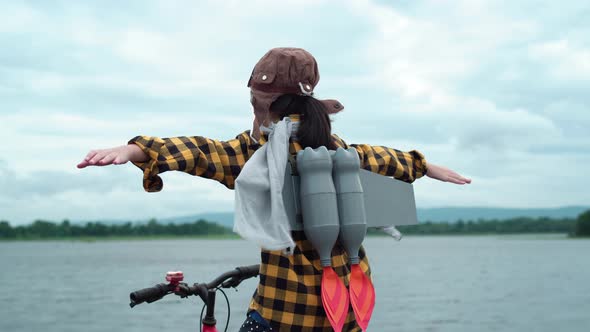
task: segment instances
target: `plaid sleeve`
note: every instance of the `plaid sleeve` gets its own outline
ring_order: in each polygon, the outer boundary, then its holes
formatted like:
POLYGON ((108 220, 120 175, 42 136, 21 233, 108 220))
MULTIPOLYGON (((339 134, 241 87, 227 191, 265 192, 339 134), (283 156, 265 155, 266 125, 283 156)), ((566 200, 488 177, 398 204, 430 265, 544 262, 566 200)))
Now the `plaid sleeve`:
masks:
MULTIPOLYGON (((427 171, 427 164, 423 154, 415 150, 405 152, 382 146, 374 146, 366 144, 351 144, 350 146, 356 149, 359 155, 361 166, 362 168, 372 172, 387 176, 391 176, 399 180, 411 183, 417 179, 425 175, 427 171)), ((350 147, 341 139, 334 134, 334 141, 337 146, 345 148, 350 147)))
POLYGON ((185 172, 189 174, 216 180, 233 190, 235 180, 246 162, 256 149, 256 144, 252 141, 248 130, 232 140, 226 141, 219 141, 199 136, 188 137, 160 138, 148 136, 138 136, 132 139, 127 143, 138 145, 149 157, 149 161, 133 163, 143 171, 143 185, 145 190, 149 192, 159 192, 163 186, 162 178, 157 174, 173 170, 185 172))

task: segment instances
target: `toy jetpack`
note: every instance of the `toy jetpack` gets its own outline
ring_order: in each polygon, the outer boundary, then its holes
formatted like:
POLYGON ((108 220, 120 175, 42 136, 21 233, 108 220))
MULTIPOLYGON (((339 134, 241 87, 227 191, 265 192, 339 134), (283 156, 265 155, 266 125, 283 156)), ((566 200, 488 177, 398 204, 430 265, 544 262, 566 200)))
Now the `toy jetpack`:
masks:
POLYGON ((336 332, 341 332, 351 303, 358 324, 365 332, 374 307, 375 293, 371 280, 361 271, 358 253, 368 227, 384 227, 417 223, 414 194, 412 185, 361 169, 357 151, 353 148, 328 151, 325 146, 313 150, 309 147, 298 152, 296 161, 291 159, 289 163, 283 189, 284 204, 293 230, 303 230, 307 238, 318 252, 323 270, 321 286, 323 307, 332 326, 336 332), (350 296, 346 287, 331 266, 331 251, 338 238, 347 252, 351 266, 351 275, 349 284, 350 296))

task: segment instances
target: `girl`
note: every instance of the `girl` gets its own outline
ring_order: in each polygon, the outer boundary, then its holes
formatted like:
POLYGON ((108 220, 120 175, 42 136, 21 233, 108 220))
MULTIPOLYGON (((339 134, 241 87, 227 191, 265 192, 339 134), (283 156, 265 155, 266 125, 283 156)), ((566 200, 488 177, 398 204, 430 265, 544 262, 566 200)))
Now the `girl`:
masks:
MULTIPOLYGON (((319 80, 317 63, 313 56, 303 49, 293 48, 275 48, 266 53, 256 65, 248 82, 255 117, 252 131, 245 131, 230 141, 219 141, 199 136, 168 138, 141 136, 131 139, 127 145, 106 149, 90 151, 78 167, 116 165, 131 161, 143 171, 143 184, 146 191, 155 192, 162 189, 163 184, 159 174, 166 171, 175 170, 216 180, 233 190, 238 177, 253 154, 268 142, 267 148, 272 142, 272 132, 281 119, 289 123, 288 141, 284 146, 284 153, 294 155, 300 150, 309 147, 325 146, 329 149, 353 147, 358 153, 362 168, 410 183, 425 175, 438 180, 458 184, 467 184, 472 181, 444 167, 427 164, 422 154, 417 151, 404 152, 385 147, 362 144, 349 145, 337 136, 332 134, 329 115, 341 111, 344 107, 336 100, 318 100, 313 97, 313 91, 319 80)), ((316 252, 302 231, 292 231, 290 239, 294 245, 288 254, 283 250, 261 250, 260 281, 249 308, 249 314, 240 331, 332 331, 323 309, 320 292, 322 269, 316 252)), ((332 252, 332 266, 345 285, 351 273, 346 251, 337 243, 332 252)), ((343 331, 359 331, 353 312, 349 311, 343 331)), ((362 246, 359 253, 362 271, 370 277, 369 263, 362 246)))

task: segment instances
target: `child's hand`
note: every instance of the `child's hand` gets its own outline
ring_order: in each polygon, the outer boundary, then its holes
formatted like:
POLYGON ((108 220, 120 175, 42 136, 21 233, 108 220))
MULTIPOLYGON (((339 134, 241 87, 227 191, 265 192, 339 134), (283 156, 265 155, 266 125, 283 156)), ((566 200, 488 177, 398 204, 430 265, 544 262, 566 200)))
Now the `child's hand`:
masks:
POLYGON ((96 166, 117 165, 124 164, 130 161, 142 162, 147 160, 148 156, 135 144, 131 144, 107 149, 95 150, 91 150, 86 156, 82 162, 77 165, 78 168, 84 168, 88 166, 96 166))
POLYGON ((449 182, 462 185, 471 183, 471 179, 466 178, 451 170, 440 166, 428 163, 427 176, 444 182, 449 182))

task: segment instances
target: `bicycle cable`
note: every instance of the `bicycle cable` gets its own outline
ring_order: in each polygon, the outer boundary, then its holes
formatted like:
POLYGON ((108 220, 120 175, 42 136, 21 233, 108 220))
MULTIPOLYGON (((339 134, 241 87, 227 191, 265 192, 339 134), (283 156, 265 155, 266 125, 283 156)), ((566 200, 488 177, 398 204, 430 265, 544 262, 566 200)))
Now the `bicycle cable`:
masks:
POLYGON ((226 300, 227 307, 228 313, 227 317, 226 326, 224 330, 224 332, 228 332, 227 331, 229 325, 231 314, 231 310, 229 300, 225 292, 219 287, 216 288, 220 291, 221 291, 224 296, 226 300))
MULTIPOLYGON (((219 286, 215 288, 222 293, 226 301, 228 314, 227 315, 226 325, 224 331, 225 332, 227 332, 231 315, 231 310, 229 300, 225 292, 224 292, 219 286)), ((206 302, 202 308, 200 315, 200 321, 199 325, 200 329, 200 332, 202 332, 202 326, 203 314, 207 306, 206 302)))

